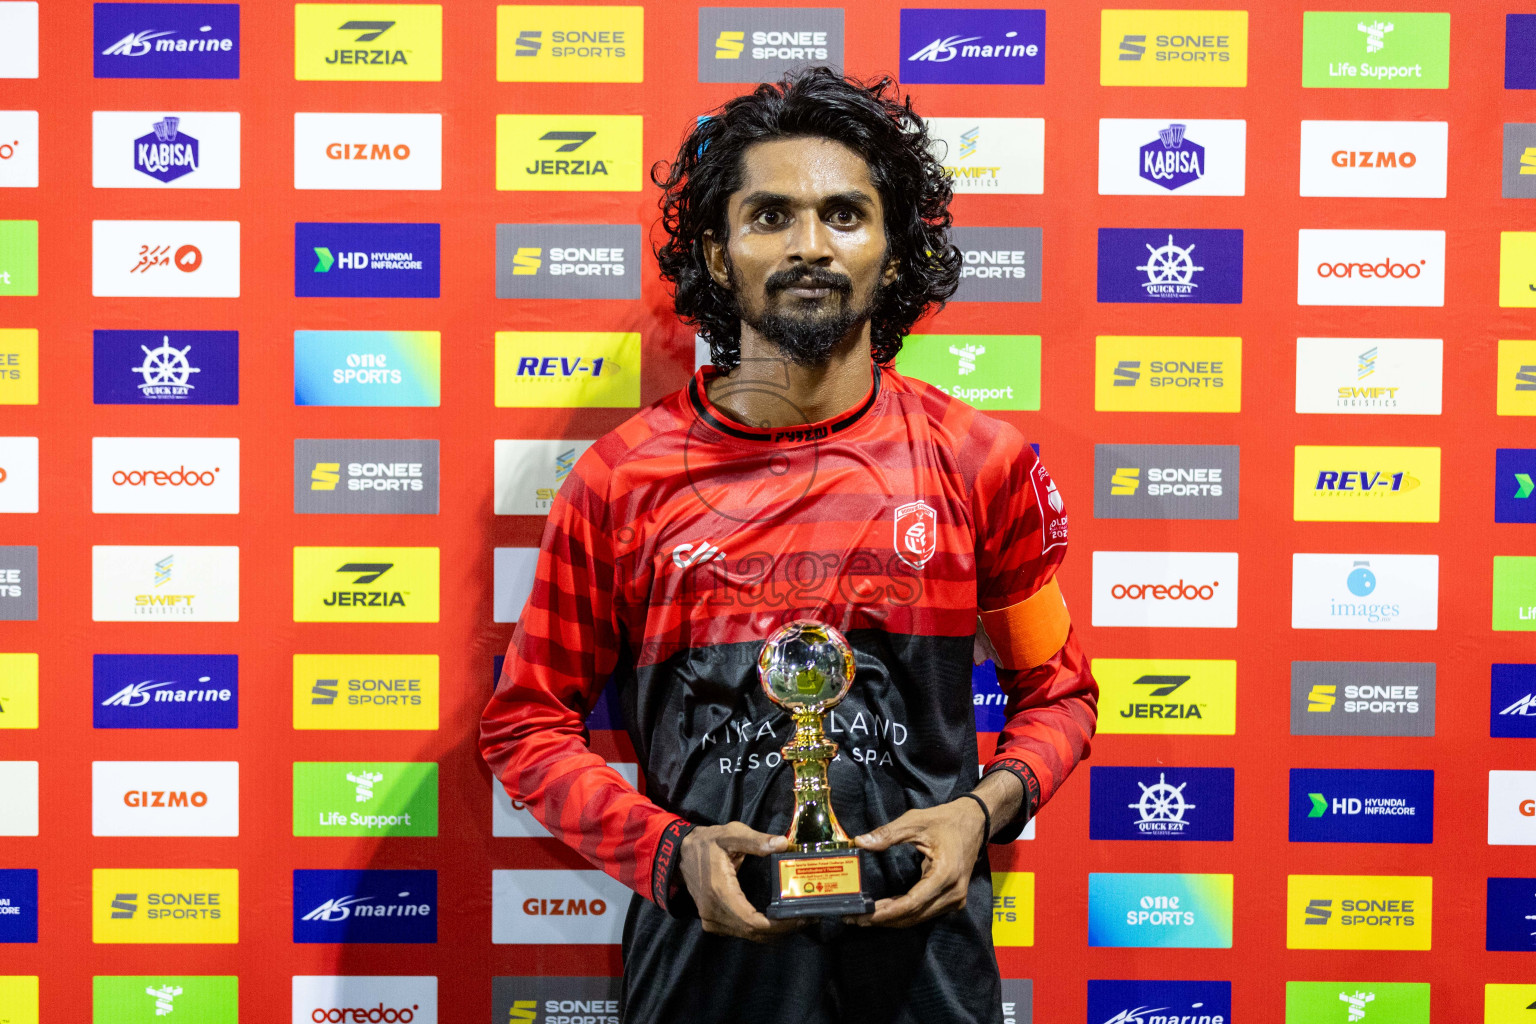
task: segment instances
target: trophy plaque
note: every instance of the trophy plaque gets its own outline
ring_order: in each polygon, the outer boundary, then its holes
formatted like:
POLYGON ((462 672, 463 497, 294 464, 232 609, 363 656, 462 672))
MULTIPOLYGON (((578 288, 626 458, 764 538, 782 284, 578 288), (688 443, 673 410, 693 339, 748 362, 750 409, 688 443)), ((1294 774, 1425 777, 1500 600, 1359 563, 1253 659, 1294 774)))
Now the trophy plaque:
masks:
POLYGON ((852 684, 855 664, 852 650, 840 630, 814 620, 802 619, 783 625, 768 638, 758 659, 759 678, 767 696, 792 715, 794 730, 790 742, 782 748, 782 757, 793 767, 794 814, 787 834, 788 850, 770 856, 770 869, 774 895, 764 913, 771 919, 816 916, 861 915, 872 911, 875 903, 862 889, 860 853, 841 827, 831 805, 827 768, 839 747, 826 736, 821 715, 842 700, 852 684))

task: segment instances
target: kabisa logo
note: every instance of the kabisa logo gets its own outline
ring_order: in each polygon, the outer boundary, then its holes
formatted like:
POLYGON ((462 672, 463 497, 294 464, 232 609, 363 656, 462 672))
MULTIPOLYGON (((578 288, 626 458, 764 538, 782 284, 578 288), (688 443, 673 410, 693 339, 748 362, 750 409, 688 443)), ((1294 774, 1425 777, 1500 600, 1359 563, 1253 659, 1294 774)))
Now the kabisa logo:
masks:
POLYGON ((1098 302, 1175 303, 1238 303, 1242 302, 1243 232, 1239 230, 1199 229, 1136 229, 1099 228, 1097 296, 1098 302))
POLYGON ((1430 950, 1433 907, 1432 894, 1433 880, 1426 876, 1375 876, 1291 875, 1287 877, 1287 949, 1430 950))
POLYGON ((1089 947, 1232 948, 1233 875, 1224 874, 1089 873, 1089 947))
POLYGON ((1210 120, 1171 118, 1149 119, 1104 119, 1099 120, 1098 191, 1101 196, 1134 194, 1164 196, 1205 195, 1244 195, 1246 188, 1246 122, 1242 120, 1210 120))
POLYGON ((438 513, 439 475, 439 443, 435 440, 294 439, 294 513, 433 514, 438 513))
POLYGON ((1103 980, 1088 980, 1088 1004, 1087 1021, 1091 1024, 1231 1024, 1231 982, 1224 981, 1103 980))
POLYGON ((434 331, 294 331, 294 402, 298 406, 435 407, 440 404, 440 333, 434 331))
POLYGON ((95 404, 142 404, 233 405, 239 402, 239 334, 235 331, 96 330, 93 334, 95 404))
POLYGON ((196 1024, 235 1024, 238 1017, 238 978, 234 976, 174 976, 158 974, 142 976, 119 976, 97 975, 92 980, 94 1020, 111 1020, 120 1024, 150 1024, 161 1019, 196 1024))
POLYGON ((1100 658, 1094 661, 1095 676, 1100 685, 1100 706, 1099 731, 1107 733, 1230 735, 1235 733, 1236 662, 1212 660, 1126 659, 1100 658))
POLYGON ((753 83, 777 79, 786 71, 811 65, 842 66, 844 59, 844 11, 840 8, 804 8, 700 7, 698 14, 697 58, 699 82, 753 83))
POLYGON ((622 979, 615 977, 507 977, 494 977, 492 992, 493 1020, 513 1024, 559 1024, 563 1021, 572 1024, 618 1024, 622 979))
POLYGON ((1536 738, 1536 664, 1493 664, 1491 668, 1490 737, 1536 738))
POLYGON ((197 837, 239 836, 239 763, 234 761, 93 761, 92 766, 92 834, 96 836, 158 836, 197 837))
POLYGON ((1382 447, 1296 446, 1293 500, 1293 514, 1295 521, 1410 522, 1439 522, 1440 448, 1382 447))
POLYGON ((1391 339, 1297 338, 1296 412, 1303 413, 1394 414, 1440 415, 1442 406, 1442 339, 1391 339))
POLYGON ((1300 196, 1395 198, 1445 198, 1448 156, 1448 123, 1444 121, 1301 121, 1300 196))
POLYGON ((439 622, 439 548, 433 547, 355 548, 294 547, 294 621, 401 622, 439 622))
POLYGON ((437 655, 354 655, 294 654, 292 688, 295 729, 374 729, 429 730, 438 728, 440 682, 439 663, 437 655))
POLYGON ((598 298, 637 299, 640 294, 639 260, 641 233, 638 225, 497 224, 496 229, 496 294, 498 298, 598 298))
POLYGON ((95 3, 94 8, 94 78, 133 78, 238 79, 240 64, 239 5, 235 3, 95 3))
POLYGON ((641 184, 641 145, 643 118, 638 115, 529 115, 509 114, 496 116, 496 186, 497 190, 534 191, 639 191, 641 184))
POLYGON ((295 5, 295 80, 442 81, 442 6, 434 4, 330 4, 300 3, 295 5))
POLYGON ((1303 21, 1302 83, 1305 88, 1358 88, 1445 89, 1448 85, 1450 14, 1446 13, 1362 13, 1305 11, 1303 21))
POLYGON ((1206 152, 1203 146, 1186 136, 1187 124, 1171 123, 1165 128, 1159 129, 1157 139, 1142 146, 1139 152, 1138 174, 1144 179, 1169 191, 1174 191, 1200 179, 1205 175, 1206 152))
POLYGON ((495 403, 496 407, 535 408, 637 408, 640 403, 640 374, 643 338, 639 332, 544 332, 498 331, 495 335, 495 403))
POLYGON ((239 928, 239 871, 231 869, 92 869, 93 943, 237 943, 239 928))
POLYGON ((604 872, 595 870, 517 870, 492 871, 492 941, 496 944, 619 944, 632 892, 604 872))
POLYGON ((292 978, 292 1021, 299 1024, 437 1024, 438 980, 435 976, 296 976, 292 978))
POLYGON ((953 301, 1040 302, 1041 298, 1042 229, 1030 227, 956 227, 951 236, 962 257, 961 282, 953 301))
POLYGON ((1044 84, 1046 14, 1044 10, 997 9, 977 10, 902 8, 900 26, 901 81, 912 83, 1004 84, 1044 84))
POLYGON ((1293 560, 1292 627, 1299 629, 1436 629, 1438 619, 1438 555, 1355 555, 1294 553, 1293 560))
POLYGON ((0 546, 0 621, 35 621, 37 617, 38 550, 36 546, 0 546))
POLYGON ((442 115, 430 113, 301 113, 294 113, 294 188, 299 189, 351 190, 440 190, 442 168, 442 115))
POLYGON ((1233 833, 1234 770, 1230 768, 1189 768, 1117 767, 1093 766, 1090 771, 1090 839, 1116 840, 1232 841, 1233 833))
POLYGON ((399 297, 436 298, 440 293, 440 224, 375 223, 299 223, 295 225, 295 295, 303 297, 399 297))
POLYGON ((166 116, 153 124, 153 131, 134 140, 133 165, 137 171, 163 182, 170 182, 197 170, 199 163, 199 141, 192 136, 179 131, 180 117, 166 116))
POLYGON ((437 939, 437 871, 431 870, 299 870, 293 872, 294 943, 436 943, 437 939))
POLYGON ((1105 10, 1101 11, 1100 83, 1107 86, 1200 86, 1241 87, 1247 85, 1248 11, 1180 10, 1105 10))
POLYGON ((239 725, 238 654, 94 654, 93 659, 93 728, 235 729, 239 725))
POLYGON ((1498 448, 1496 454, 1494 520, 1501 523, 1536 523, 1536 449, 1498 448))
POLYGON ((1487 878, 1486 950, 1491 951, 1536 951, 1536 878, 1491 878, 1487 878))
POLYGON ((1325 769, 1292 768, 1290 772, 1289 837, 1291 842, 1430 843, 1433 839, 1434 801, 1434 772, 1429 770, 1325 769))
POLYGON ((497 81, 508 82, 637 82, 643 81, 644 27, 644 8, 636 7, 527 6, 497 5, 497 81))
POLYGON ((1434 736, 1436 674, 1434 663, 1388 662, 1291 662, 1291 735, 1374 736, 1434 736))
POLYGON ((438 765, 434 763, 338 763, 294 762, 293 769, 294 798, 293 829, 294 836, 436 836, 438 832, 438 765))
POLYGON ((0 943, 36 943, 38 939, 38 871, 34 869, 0 869, 0 943))

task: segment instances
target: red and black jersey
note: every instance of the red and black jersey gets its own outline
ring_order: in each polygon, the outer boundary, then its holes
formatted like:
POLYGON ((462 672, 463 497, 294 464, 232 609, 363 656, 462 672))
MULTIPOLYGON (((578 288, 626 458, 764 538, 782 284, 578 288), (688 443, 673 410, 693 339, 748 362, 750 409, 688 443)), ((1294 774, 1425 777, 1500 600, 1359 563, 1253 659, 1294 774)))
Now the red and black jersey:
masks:
MULTIPOLYGON (((942 804, 975 787, 978 759, 970 674, 980 618, 996 657, 1008 718, 986 770, 1014 770, 1026 784, 1026 808, 996 840, 1009 841, 1087 753, 1096 720, 1096 690, 1053 576, 1066 550, 1067 518, 1060 493, 1018 431, 929 386, 877 366, 867 398, 834 419, 792 428, 756 428, 728 418, 705 395, 712 368, 595 443, 581 458, 553 503, 529 597, 483 720, 480 747, 499 780, 555 835, 646 899, 626 927, 626 996, 631 1020, 752 1020, 739 997, 711 1011, 688 979, 762 988, 765 1006, 784 1007, 784 994, 801 984, 839 1020, 884 995, 858 996, 787 952, 818 940, 813 932, 733 957, 698 925, 675 865, 681 838, 691 826, 740 820, 764 832, 784 833, 791 813, 791 768, 779 759, 792 722, 761 690, 755 666, 764 639, 786 621, 809 617, 839 627, 855 650, 857 671, 848 695, 826 718, 840 750, 829 771, 833 804, 849 835, 866 832, 912 808, 942 804), (588 748, 584 719, 611 674, 640 766, 644 796, 588 748)), ((990 941, 990 881, 981 858, 967 910, 907 932, 868 928, 838 946, 846 955, 909 965, 905 1004, 932 1010, 954 995, 965 1012, 926 1020, 993 1021, 997 974, 990 941), (993 981, 940 975, 987 969, 993 981)), ((876 856, 865 887, 878 898, 909 889, 921 870, 916 854, 905 846, 876 856)), ((748 861, 741 878, 749 899, 767 902, 767 878, 748 861)), ((737 385, 788 402, 787 389, 747 380, 737 385)))

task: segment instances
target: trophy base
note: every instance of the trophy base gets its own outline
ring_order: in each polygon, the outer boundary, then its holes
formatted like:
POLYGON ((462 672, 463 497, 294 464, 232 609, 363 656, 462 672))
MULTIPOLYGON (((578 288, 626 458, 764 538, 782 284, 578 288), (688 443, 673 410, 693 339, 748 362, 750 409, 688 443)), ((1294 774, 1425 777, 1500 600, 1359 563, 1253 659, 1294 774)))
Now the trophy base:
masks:
POLYGON ((812 916, 842 916, 867 914, 873 911, 874 900, 862 892, 859 850, 835 850, 819 852, 789 852, 773 854, 770 858, 771 877, 776 881, 775 895, 763 913, 774 920, 812 916))

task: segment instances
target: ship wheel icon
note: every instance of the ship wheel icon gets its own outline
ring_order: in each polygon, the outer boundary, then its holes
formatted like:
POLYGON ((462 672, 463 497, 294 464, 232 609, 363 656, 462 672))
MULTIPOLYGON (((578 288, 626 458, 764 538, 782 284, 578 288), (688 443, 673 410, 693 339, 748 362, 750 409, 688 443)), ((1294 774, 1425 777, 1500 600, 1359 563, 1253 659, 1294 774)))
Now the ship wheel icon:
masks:
POLYGON ((1147 273, 1149 285, 1168 284, 1196 287, 1192 282, 1193 273, 1206 269, 1195 265, 1190 255, 1195 247, 1194 243, 1182 248, 1174 244, 1173 237, 1170 233, 1166 245, 1156 247, 1146 244, 1149 254, 1147 263, 1134 268, 1147 273))
POLYGON ((1182 821, 1185 810, 1192 809, 1197 805, 1186 802, 1182 792, 1187 782, 1175 787, 1166 783, 1165 773, 1160 773, 1159 782, 1151 786, 1137 782, 1143 793, 1138 801, 1126 806, 1139 811, 1142 821, 1182 821))
POLYGON ((168 336, 164 336, 161 347, 153 349, 140 345, 145 355, 144 363, 132 369, 143 376, 145 382, 139 386, 144 390, 159 387, 180 387, 193 388, 188 382, 190 374, 200 372, 200 368, 191 366, 186 356, 192 345, 178 350, 170 345, 168 336))

